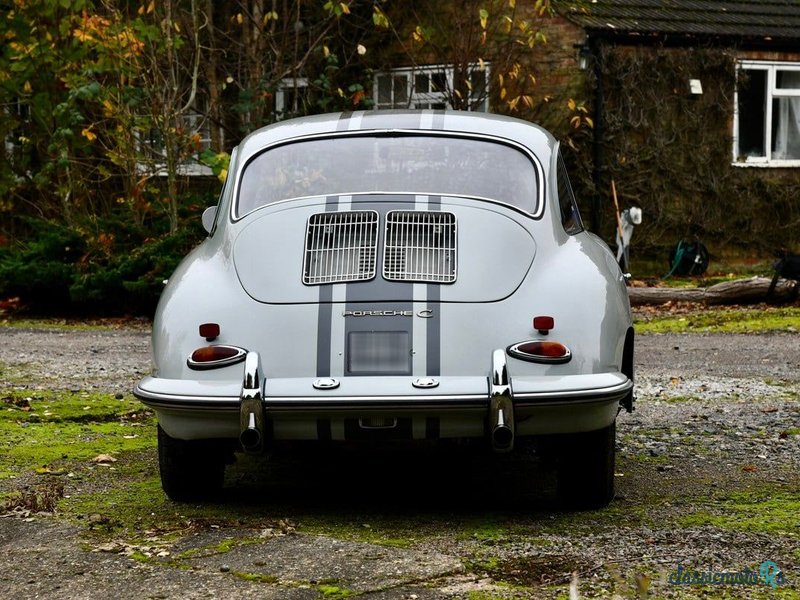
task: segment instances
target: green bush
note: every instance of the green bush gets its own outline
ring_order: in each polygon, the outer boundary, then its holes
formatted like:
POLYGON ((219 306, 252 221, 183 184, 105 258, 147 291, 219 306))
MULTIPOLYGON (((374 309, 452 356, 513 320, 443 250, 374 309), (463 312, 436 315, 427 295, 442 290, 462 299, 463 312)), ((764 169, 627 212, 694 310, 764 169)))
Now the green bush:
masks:
POLYGON ((47 316, 87 315, 102 316, 135 315, 152 316, 164 283, 186 254, 205 237, 198 216, 205 203, 187 204, 182 215, 185 226, 174 234, 165 233, 165 223, 148 223, 138 227, 119 215, 91 219, 79 226, 71 227, 40 219, 24 219, 24 233, 17 242, 0 248, 0 299, 18 297, 25 312, 47 316))
POLYGON ((70 288, 76 276, 79 262, 86 250, 85 241, 78 232, 54 222, 28 220, 27 224, 33 233, 29 238, 12 246, 0 248, 0 298, 19 297, 27 308, 33 311, 53 314, 69 312, 70 304, 70 288))
POLYGON ((105 264, 95 266, 77 275, 69 288, 70 298, 74 306, 84 312, 95 314, 129 314, 152 315, 162 289, 164 280, 168 279, 183 257, 203 238, 195 227, 186 227, 175 234, 149 240, 131 252, 115 256, 105 264))

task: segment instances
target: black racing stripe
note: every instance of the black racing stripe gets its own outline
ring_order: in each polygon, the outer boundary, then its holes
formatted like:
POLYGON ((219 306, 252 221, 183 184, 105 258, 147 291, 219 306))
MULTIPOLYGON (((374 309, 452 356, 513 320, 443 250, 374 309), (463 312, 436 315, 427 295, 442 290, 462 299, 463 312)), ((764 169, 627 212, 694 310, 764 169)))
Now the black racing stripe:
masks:
MULTIPOLYGON (((385 280, 380 271, 372 281, 349 283, 346 289, 346 310, 350 311, 379 309, 384 310, 413 311, 413 284, 385 280)), ((413 348, 413 317, 409 316, 382 317, 346 317, 344 346, 347 354, 348 342, 350 333, 368 331, 407 332, 410 348, 413 348)), ((376 263, 381 270, 384 262, 384 243, 386 216, 391 210, 413 210, 414 196, 388 196, 381 196, 379 201, 375 198, 363 198, 357 201, 358 210, 376 210, 379 214, 380 223, 377 250, 376 263)), ((408 374, 412 373, 412 361, 409 353, 408 374)), ((349 367, 349 359, 345 355, 345 374, 349 367)))
POLYGON ((435 130, 444 130, 444 122, 446 111, 443 109, 437 109, 434 111, 433 124, 432 128, 435 130))
POLYGON ((330 377, 331 369, 331 337, 332 315, 332 286, 329 284, 320 285, 318 319, 317 352, 317 377, 330 377))
MULTIPOLYGON (((329 377, 331 372, 331 355, 332 303, 332 295, 333 289, 332 284, 324 284, 319 286, 319 299, 317 337, 317 377, 329 377)), ((326 198, 326 212, 335 212, 338 207, 339 198, 336 196, 330 196, 326 198)))
POLYGON ((338 131, 347 131, 349 127, 349 122, 353 115, 353 111, 345 111, 341 113, 336 129, 338 131))
MULTIPOLYGON (((429 376, 441 376, 441 285, 432 283, 427 285, 427 294, 428 308, 433 309, 433 316, 426 320, 426 374, 429 376)), ((428 211, 441 211, 441 196, 430 196, 428 202, 428 211)))

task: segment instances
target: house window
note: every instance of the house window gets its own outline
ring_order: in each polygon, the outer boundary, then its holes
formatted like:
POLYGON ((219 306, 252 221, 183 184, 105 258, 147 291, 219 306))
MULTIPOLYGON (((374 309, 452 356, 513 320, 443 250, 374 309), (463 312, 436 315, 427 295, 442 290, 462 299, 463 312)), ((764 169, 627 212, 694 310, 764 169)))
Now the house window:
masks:
POLYGON ((456 81, 455 70, 452 66, 439 65, 396 69, 376 74, 374 80, 374 105, 376 109, 396 109, 401 108, 424 109, 439 109, 452 108, 451 100, 455 89, 463 88, 462 95, 466 93, 469 99, 469 111, 488 112, 488 96, 489 66, 480 67, 477 63, 469 66, 467 80, 463 86, 453 85, 456 81))
POLYGON ((800 63, 744 61, 739 64, 737 76, 736 110, 734 128, 734 163, 739 164, 769 166, 800 166, 800 63))
POLYGON ((278 121, 293 116, 305 115, 307 111, 309 86, 307 78, 287 78, 282 80, 275 93, 275 116, 278 121))
MULTIPOLYGON (((177 171, 180 175, 189 176, 209 176, 214 174, 211 168, 201 163, 199 158, 204 150, 211 148, 211 136, 209 122, 201 113, 188 113, 178 117, 182 128, 180 135, 185 139, 186 143, 191 145, 194 152, 179 163, 177 171)), ((158 175, 166 175, 166 151, 162 132, 157 128, 150 129, 138 132, 139 150, 146 162, 139 164, 139 171, 150 171, 158 175)))
POLYGON ((24 125, 30 121, 30 107, 28 103, 21 98, 17 98, 3 107, 4 117, 4 129, 7 133, 4 137, 5 158, 17 157, 23 146, 24 134, 24 125))

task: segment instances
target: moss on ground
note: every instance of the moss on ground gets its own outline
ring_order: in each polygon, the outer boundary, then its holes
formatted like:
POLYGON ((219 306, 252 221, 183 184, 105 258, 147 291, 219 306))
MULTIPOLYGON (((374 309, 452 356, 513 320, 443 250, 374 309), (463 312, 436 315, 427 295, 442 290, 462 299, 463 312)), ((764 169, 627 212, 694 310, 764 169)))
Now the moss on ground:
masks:
POLYGON ((689 527, 707 525, 722 529, 800 537, 800 497, 795 493, 771 489, 749 492, 739 492, 730 494, 728 498, 711 500, 706 506, 680 518, 681 525, 689 527))
MULTIPOLYGON (((129 398, 117 399, 113 394, 37 392, 33 394, 27 391, 7 390, 0 394, 0 481, 32 472, 65 474, 74 461, 84 463, 104 453, 118 460, 119 454, 151 447, 155 444, 154 418, 139 402, 129 398)), ((105 468, 117 468, 116 462, 108 461, 105 468)))
POLYGON ((728 308, 704 309, 695 313, 658 317, 648 320, 637 318, 634 325, 636 333, 679 333, 694 332, 717 333, 755 333, 778 332, 794 332, 800 330, 800 307, 764 308, 744 308, 738 307, 734 309, 728 308))

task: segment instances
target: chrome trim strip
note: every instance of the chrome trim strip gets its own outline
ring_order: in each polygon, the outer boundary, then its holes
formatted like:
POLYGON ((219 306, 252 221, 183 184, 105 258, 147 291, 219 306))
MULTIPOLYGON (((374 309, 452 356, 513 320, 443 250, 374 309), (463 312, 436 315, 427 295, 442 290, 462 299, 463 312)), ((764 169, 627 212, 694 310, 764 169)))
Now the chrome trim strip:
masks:
POLYGON ((558 392, 524 392, 515 394, 515 406, 537 406, 557 404, 573 404, 612 401, 622 399, 633 388, 633 383, 629 380, 625 382, 612 387, 593 390, 573 390, 558 392))
MULTIPOLYGON (((538 157, 526 146, 511 139, 487 134, 448 130, 434 130, 412 129, 384 128, 353 131, 331 131, 282 139, 265 146, 250 156, 245 164, 236 170, 236 179, 230 205, 230 221, 234 223, 255 212, 270 207, 305 198, 325 197, 323 196, 314 196, 286 199, 259 207, 243 215, 238 215, 236 211, 241 180, 241 175, 246 169, 248 163, 270 149, 284 145, 303 141, 342 137, 403 135, 416 136, 437 136, 484 140, 511 146, 526 155, 531 161, 536 171, 538 185, 535 213, 510 204, 493 199, 469 196, 472 198, 507 207, 520 213, 535 219, 541 218, 544 212, 546 195, 546 182, 545 171, 538 157)), ((448 197, 446 192, 425 192, 418 190, 413 192, 392 191, 388 192, 342 192, 335 195, 391 194, 416 196, 420 195, 448 197)))
POLYGON ((271 397, 265 398, 265 403, 271 408, 285 406, 304 406, 308 405, 329 406, 346 404, 356 407, 364 405, 382 405, 390 403, 403 404, 410 406, 423 406, 429 403, 438 402, 443 404, 460 403, 484 407, 487 400, 486 394, 465 394, 463 395, 407 395, 385 396, 332 396, 328 397, 312 396, 291 396, 271 397))

